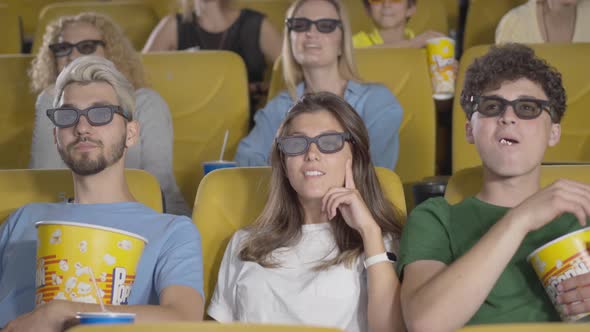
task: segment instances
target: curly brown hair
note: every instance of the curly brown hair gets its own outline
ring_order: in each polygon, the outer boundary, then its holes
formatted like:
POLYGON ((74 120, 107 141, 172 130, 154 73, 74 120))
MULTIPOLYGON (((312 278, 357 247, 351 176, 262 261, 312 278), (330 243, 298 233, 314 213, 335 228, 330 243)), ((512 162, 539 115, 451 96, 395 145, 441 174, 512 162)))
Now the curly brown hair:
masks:
POLYGON ((124 34, 121 28, 107 16, 98 13, 90 12, 86 12, 73 16, 63 16, 47 25, 43 39, 43 43, 34 59, 33 59, 31 68, 28 73, 31 80, 31 88, 35 93, 39 93, 49 86, 55 83, 58 74, 57 63, 55 56, 49 49, 49 45, 57 42, 62 32, 68 24, 80 22, 88 23, 96 28, 102 34, 102 38, 105 43, 105 55, 107 59, 114 63, 117 68, 130 82, 136 90, 146 85, 144 73, 139 53, 135 51, 130 41, 124 34))
POLYGON ((460 102, 466 114, 467 119, 471 119, 473 112, 472 96, 479 96, 489 91, 498 89, 503 83, 525 78, 539 85, 548 97, 551 110, 551 118, 554 123, 560 123, 566 109, 566 93, 563 86, 561 74, 545 60, 536 56, 533 49, 522 44, 514 43, 508 43, 497 46, 492 46, 486 54, 476 59, 467 69, 460 102))

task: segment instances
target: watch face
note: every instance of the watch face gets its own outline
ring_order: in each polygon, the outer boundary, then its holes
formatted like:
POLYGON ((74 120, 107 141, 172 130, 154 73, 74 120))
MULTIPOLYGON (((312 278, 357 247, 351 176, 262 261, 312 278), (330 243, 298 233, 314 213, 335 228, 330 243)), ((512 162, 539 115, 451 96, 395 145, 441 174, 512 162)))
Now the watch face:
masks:
POLYGON ((388 260, 393 261, 391 262, 395 262, 397 261, 397 257, 394 253, 390 252, 386 252, 388 260))

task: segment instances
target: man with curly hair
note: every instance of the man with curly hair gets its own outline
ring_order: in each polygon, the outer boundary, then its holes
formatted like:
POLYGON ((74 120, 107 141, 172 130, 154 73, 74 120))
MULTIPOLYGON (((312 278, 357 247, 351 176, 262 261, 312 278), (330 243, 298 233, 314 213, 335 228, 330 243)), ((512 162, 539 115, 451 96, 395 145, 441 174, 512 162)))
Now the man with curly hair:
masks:
MULTIPOLYGON (((560 180, 544 189, 540 187, 541 164, 546 148, 558 144, 560 137, 560 121, 566 109, 566 96, 560 74, 545 61, 537 57, 529 47, 516 43, 491 48, 487 54, 477 59, 467 70, 461 102, 467 116, 466 139, 477 147, 483 166, 483 185, 479 193, 453 206, 442 198, 432 199, 414 209, 404 229, 401 242, 401 256, 397 268, 402 281, 401 300, 405 322, 411 331, 453 331, 467 324, 539 321, 554 321, 560 318, 526 258, 532 251, 558 237, 585 226, 590 215, 590 185, 567 180, 560 180)), ((590 273, 566 281, 558 286, 558 301, 564 304, 564 313, 570 315, 590 311, 590 273)))

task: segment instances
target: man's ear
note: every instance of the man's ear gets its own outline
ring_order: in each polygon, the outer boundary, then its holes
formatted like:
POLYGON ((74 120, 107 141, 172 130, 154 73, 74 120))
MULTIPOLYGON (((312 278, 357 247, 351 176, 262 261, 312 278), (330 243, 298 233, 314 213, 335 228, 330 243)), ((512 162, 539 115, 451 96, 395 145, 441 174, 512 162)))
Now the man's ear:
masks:
POLYGON ((127 123, 126 130, 127 130, 126 147, 128 148, 136 144, 139 139, 140 133, 140 127, 139 123, 135 120, 127 123))
POLYGON ((470 120, 467 120, 465 124, 465 131, 466 139, 469 144, 474 144, 473 128, 470 120))
POLYGON ((561 128, 559 123, 552 123, 551 126, 551 130, 548 143, 548 146, 552 147, 559 143, 561 135, 561 128))

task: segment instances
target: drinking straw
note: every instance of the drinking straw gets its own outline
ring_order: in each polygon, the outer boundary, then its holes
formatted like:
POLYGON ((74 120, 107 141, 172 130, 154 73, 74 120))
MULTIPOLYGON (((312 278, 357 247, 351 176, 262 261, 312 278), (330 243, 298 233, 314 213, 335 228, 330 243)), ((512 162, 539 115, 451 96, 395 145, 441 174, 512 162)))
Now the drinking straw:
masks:
POLYGON ((229 130, 228 128, 225 132, 224 138, 220 154, 220 156, 219 160, 223 160, 223 156, 225 151, 226 146, 229 134, 229 130))
POLYGON ((94 275, 92 270, 90 266, 87 266, 88 271, 94 286, 96 294, 98 298, 102 313, 103 312, 107 312, 107 311, 104 305, 102 297, 100 292, 94 275))

